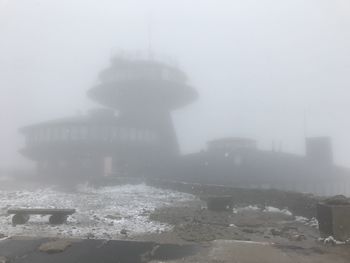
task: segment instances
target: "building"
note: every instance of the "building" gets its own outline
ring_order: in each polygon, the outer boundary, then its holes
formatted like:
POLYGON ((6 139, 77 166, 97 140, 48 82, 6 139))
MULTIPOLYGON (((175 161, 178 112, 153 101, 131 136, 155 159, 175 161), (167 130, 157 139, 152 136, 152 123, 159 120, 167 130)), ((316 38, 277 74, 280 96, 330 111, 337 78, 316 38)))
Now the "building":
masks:
POLYGON ((50 121, 28 126, 21 129, 26 139, 26 144, 22 153, 37 163, 38 174, 53 178, 89 178, 107 175, 119 175, 128 176, 154 173, 159 163, 166 163, 177 158, 179 154, 179 148, 171 116, 171 111, 190 103, 198 97, 195 90, 187 84, 187 77, 182 71, 175 67, 152 59, 133 59, 122 57, 116 57, 111 60, 111 65, 99 74, 99 84, 88 91, 88 97, 101 104, 104 108, 91 110, 88 115, 50 121))
POLYGON ((21 129, 26 139, 26 143, 22 153, 37 163, 38 174, 48 178, 65 181, 94 179, 104 176, 150 176, 190 182, 227 185, 248 188, 272 188, 321 194, 350 194, 350 173, 348 169, 334 165, 331 142, 328 137, 306 138, 306 155, 302 156, 278 151, 263 151, 258 148, 256 141, 246 138, 223 138, 209 142, 207 149, 193 154, 181 155, 171 116, 171 112, 192 102, 197 98, 197 93, 188 83, 186 75, 176 67, 151 59, 116 57, 111 60, 111 65, 99 74, 99 84, 88 91, 88 97, 101 104, 103 108, 91 110, 87 115, 49 121, 28 126, 21 129))
POLYGON ((262 150, 258 148, 255 141, 247 138, 225 138, 212 141, 208 143, 207 149, 199 152, 182 156, 180 161, 171 169, 172 173, 169 178, 177 178, 177 180, 197 183, 198 182, 209 184, 227 185, 242 188, 276 189, 312 193, 320 195, 332 195, 339 194, 350 195, 350 170, 344 167, 337 166, 333 162, 331 142, 330 138, 326 137, 316 137, 314 138, 306 138, 306 154, 305 156, 272 150, 262 150))

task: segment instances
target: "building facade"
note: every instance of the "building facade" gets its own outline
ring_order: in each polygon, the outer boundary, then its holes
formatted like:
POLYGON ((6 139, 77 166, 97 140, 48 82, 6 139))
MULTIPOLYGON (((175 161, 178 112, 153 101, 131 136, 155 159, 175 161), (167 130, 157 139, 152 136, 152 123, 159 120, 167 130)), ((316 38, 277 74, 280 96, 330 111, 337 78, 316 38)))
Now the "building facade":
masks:
POLYGON ((182 71, 175 67, 152 59, 132 59, 117 57, 112 59, 109 67, 100 73, 98 85, 88 91, 88 97, 101 104, 104 108, 91 110, 87 115, 45 122, 28 126, 21 129, 26 139, 26 144, 22 153, 36 162, 39 174, 53 178, 89 178, 107 175, 128 176, 155 173, 159 163, 166 163, 177 158, 179 154, 179 148, 171 115, 171 111, 186 105, 195 100, 197 96, 196 91, 187 84, 187 77, 182 71))

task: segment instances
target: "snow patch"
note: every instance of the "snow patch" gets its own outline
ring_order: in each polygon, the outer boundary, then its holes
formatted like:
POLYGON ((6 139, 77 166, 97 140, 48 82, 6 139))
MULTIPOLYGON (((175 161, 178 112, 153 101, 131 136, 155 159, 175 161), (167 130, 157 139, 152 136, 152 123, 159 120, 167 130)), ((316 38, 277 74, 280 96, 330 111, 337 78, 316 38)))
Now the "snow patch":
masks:
POLYGON ((336 240, 333 236, 330 236, 326 238, 321 238, 318 240, 324 243, 324 244, 339 245, 344 245, 349 243, 350 241, 350 240, 348 240, 344 242, 345 241, 340 241, 336 240))
POLYGON ((295 221, 299 222, 303 224, 311 227, 318 228, 318 220, 314 217, 310 219, 307 218, 302 216, 295 216, 295 221))
POLYGON ((247 211, 258 211, 262 209, 255 205, 248 205, 250 206, 242 207, 233 208, 233 213, 235 213, 235 214, 240 212, 247 211))
POLYGON ((119 232, 125 229, 129 236, 132 236, 144 233, 156 233, 168 230, 172 227, 167 224, 149 221, 149 216, 151 212, 160 207, 173 205, 175 203, 192 200, 194 196, 169 190, 163 190, 141 184, 139 185, 127 185, 98 188, 93 188, 86 185, 81 185, 75 193, 68 193, 59 191, 52 189, 41 189, 34 191, 0 191, 0 232, 7 236, 19 235, 26 236, 34 236, 82 238, 97 238, 118 239, 124 235, 119 232), (76 213, 68 217, 67 224, 53 226, 48 224, 48 216, 33 215, 25 225, 12 226, 12 216, 7 214, 7 209, 12 208, 76 208, 76 213))
POLYGON ((288 210, 286 209, 281 209, 274 207, 270 206, 266 206, 265 208, 258 207, 257 205, 248 205, 250 206, 243 207, 233 208, 233 213, 236 213, 234 214, 244 211, 258 211, 270 213, 280 213, 290 216, 294 215, 288 210))
POLYGON ((280 209, 275 207, 269 206, 268 206, 262 211, 266 212, 277 213, 281 213, 288 216, 292 216, 293 215, 289 210, 285 209, 280 209))

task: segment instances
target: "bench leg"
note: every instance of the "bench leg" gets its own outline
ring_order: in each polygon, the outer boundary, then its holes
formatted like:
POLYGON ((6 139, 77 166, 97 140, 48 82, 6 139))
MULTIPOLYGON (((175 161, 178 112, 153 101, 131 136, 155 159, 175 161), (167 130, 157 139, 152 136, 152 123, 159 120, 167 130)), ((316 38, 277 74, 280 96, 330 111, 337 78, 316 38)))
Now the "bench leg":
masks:
POLYGON ((15 225, 25 224, 29 220, 30 216, 27 214, 15 214, 12 218, 12 224, 15 225))
POLYGON ((66 215, 58 215, 54 214, 56 215, 51 215, 49 219, 49 223, 54 225, 61 224, 62 224, 66 222, 68 216, 66 215))

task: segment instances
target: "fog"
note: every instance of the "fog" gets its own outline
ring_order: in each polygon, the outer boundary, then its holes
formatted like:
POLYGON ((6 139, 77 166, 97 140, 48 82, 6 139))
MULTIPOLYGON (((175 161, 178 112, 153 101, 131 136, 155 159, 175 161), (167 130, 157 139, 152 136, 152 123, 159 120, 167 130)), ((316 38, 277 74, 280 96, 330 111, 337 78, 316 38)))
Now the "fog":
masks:
POLYGON ((350 262, 350 139, 350 102, 350 0, 58 0, 0 0, 0 186, 0 262, 116 262, 239 262, 311 262, 350 262))
POLYGON ((315 136, 324 135, 332 137, 336 162, 350 167, 350 142, 348 138, 350 127, 349 111, 350 57, 350 3, 345 0, 295 0, 291 1, 255 0, 238 1, 181 0, 171 1, 63 0, 59 1, 39 0, 0 0, 0 82, 1 98, 0 167, 17 167, 30 164, 17 152, 25 144, 17 129, 25 125, 60 117, 80 114, 95 105, 85 94, 96 82, 100 71, 108 66, 112 56, 122 50, 131 51, 148 49, 150 42, 153 53, 171 56, 187 74, 191 84, 198 90, 199 100, 174 113, 175 125, 183 153, 195 152, 205 147, 206 140, 225 136, 241 136, 257 139, 261 149, 271 149, 272 145, 283 145, 283 151, 304 154, 304 136, 315 136))

